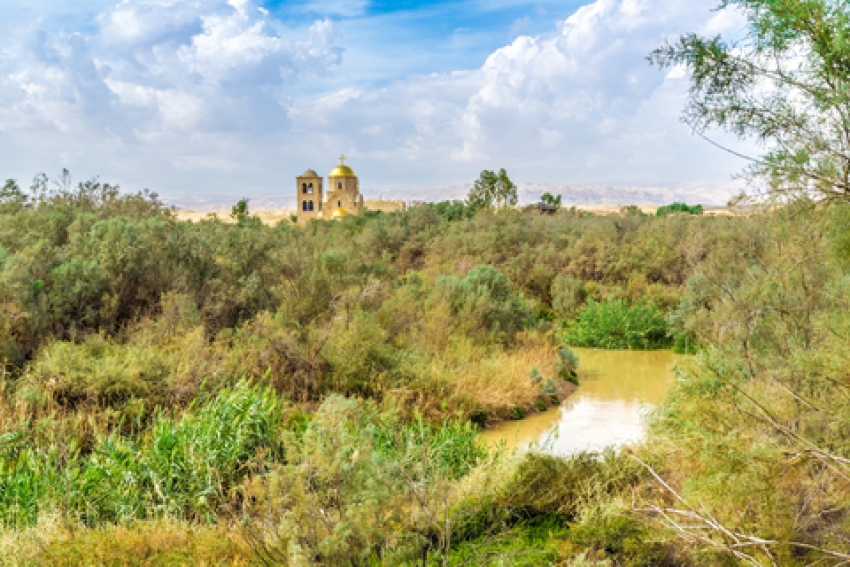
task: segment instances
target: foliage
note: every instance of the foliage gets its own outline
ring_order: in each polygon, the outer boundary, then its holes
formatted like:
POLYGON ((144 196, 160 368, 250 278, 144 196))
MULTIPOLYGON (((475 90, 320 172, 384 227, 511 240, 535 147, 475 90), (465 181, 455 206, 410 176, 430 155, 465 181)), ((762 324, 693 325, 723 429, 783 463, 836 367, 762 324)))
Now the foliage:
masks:
POLYGON ((747 35, 741 40, 729 41, 720 37, 706 38, 691 33, 655 51, 650 59, 661 66, 685 65, 691 74, 691 96, 684 118, 698 133, 719 126, 741 137, 750 137, 767 146, 767 154, 754 161, 748 172, 753 178, 762 180, 773 195, 784 196, 808 194, 825 201, 846 200, 850 189, 850 147, 846 134, 847 70, 850 66, 850 50, 846 41, 846 31, 850 23, 850 10, 845 2, 830 0, 725 0, 719 4, 740 10, 747 19, 747 35))
POLYGON ((15 526, 33 525, 44 512, 58 509, 88 525, 161 516, 192 518, 203 516, 210 518, 227 498, 229 489, 261 462, 256 459, 258 449, 267 457, 283 456, 276 436, 280 427, 280 402, 273 392, 240 382, 231 390, 222 390, 204 406, 191 406, 178 422, 159 413, 151 433, 137 438, 123 436, 116 432, 98 440, 89 453, 72 446, 63 452, 56 446, 23 448, 0 457, 0 523, 15 526))
POLYGON ((659 207, 656 211, 656 216, 664 216, 673 213, 684 213, 696 215, 704 214, 702 205, 689 206, 684 203, 672 203, 672 204, 659 207))
POLYGON ((545 204, 551 205, 556 207, 560 207, 562 202, 562 195, 555 196, 548 192, 544 192, 541 197, 541 201, 545 204))
POLYGON ((476 208, 462 201, 443 201, 432 205, 439 215, 449 221, 463 220, 471 218, 475 213, 476 208))
MULTIPOLYGON (((810 212, 805 202, 759 217, 749 237, 757 246, 732 246, 714 251, 689 286, 690 295, 677 310, 678 325, 691 331, 704 347, 695 358, 679 366, 678 379, 669 398, 655 416, 652 458, 663 464, 659 475, 689 479, 686 483, 671 480, 667 487, 647 499, 652 517, 672 508, 692 511, 684 535, 691 537, 698 529, 704 550, 727 555, 740 561, 800 565, 818 561, 835 565, 848 550, 843 538, 847 528, 846 496, 848 489, 844 460, 850 447, 846 433, 846 404, 835 401, 845 395, 844 366, 847 360, 843 314, 848 309, 847 266, 831 238, 824 238, 824 232, 837 236, 847 230, 832 223, 843 217, 842 206, 824 214, 810 212), (728 544, 722 531, 734 524, 738 542, 767 542, 748 550, 728 544)), ((678 511, 670 519, 683 517, 678 511)))
POLYGON ((526 327, 530 318, 530 313, 522 298, 512 291, 509 280, 494 267, 487 265, 474 267, 464 278, 448 277, 438 277, 436 285, 438 292, 442 292, 451 308, 469 334, 481 331, 487 332, 503 340, 526 327))
POLYGON ((563 320, 571 320, 575 318, 578 313, 586 303, 587 299, 587 291, 583 281, 568 276, 557 275, 552 284, 552 288, 550 293, 552 298, 552 310, 563 320))
POLYGON ((231 218, 237 221, 237 222, 248 216, 249 212, 248 207, 248 200, 244 198, 238 201, 231 209, 231 218))
POLYGON ((559 358, 557 369, 558 376, 565 380, 569 381, 578 386, 578 377, 577 373, 579 365, 579 357, 568 347, 565 346, 560 348, 558 352, 559 358))
POLYGON ((306 558, 321 564, 364 563, 376 557, 417 558, 435 544, 428 536, 434 534, 445 549, 449 544, 439 533, 446 528, 447 483, 468 473, 485 454, 477 444, 475 429, 468 424, 449 422, 435 429, 420 421, 406 426, 398 423, 395 414, 378 412, 374 404, 363 404, 333 396, 322 404, 301 434, 291 437, 287 446, 288 459, 267 476, 256 480, 248 489, 250 520, 244 531, 262 557, 288 562, 306 558), (309 517, 321 518, 322 522, 304 522, 309 517))
POLYGON ((498 173, 488 170, 482 171, 479 177, 475 182, 467 197, 467 205, 474 210, 481 210, 486 208, 515 206, 518 202, 517 189, 508 176, 506 171, 503 167, 498 173))
POLYGON ((567 328, 564 339, 567 343, 576 346, 616 349, 655 349, 671 345, 667 322, 663 313, 655 305, 639 303, 630 306, 625 300, 597 302, 591 298, 574 323, 567 328))
POLYGON ((7 539, 0 533, 0 565, 7 567, 63 567, 71 565, 107 565, 111 567, 175 567, 192 564, 215 567, 250 566, 260 565, 255 556, 236 530, 220 525, 202 525, 171 520, 153 520, 124 525, 107 525, 94 529, 49 517, 35 527, 8 534, 7 539))

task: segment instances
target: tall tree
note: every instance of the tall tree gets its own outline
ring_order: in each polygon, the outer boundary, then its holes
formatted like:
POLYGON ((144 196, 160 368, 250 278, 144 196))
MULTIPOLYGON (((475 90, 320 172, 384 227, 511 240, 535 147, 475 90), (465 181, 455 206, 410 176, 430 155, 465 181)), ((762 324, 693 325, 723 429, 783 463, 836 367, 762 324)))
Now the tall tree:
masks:
POLYGON ((240 221, 249 214, 248 199, 246 198, 242 198, 232 207, 230 217, 237 221, 240 221))
POLYGON ((502 207, 515 206, 518 200, 516 187, 503 167, 498 173, 488 170, 482 171, 479 177, 475 182, 467 197, 467 204, 476 210, 498 206, 502 207))
POLYGON ((492 171, 488 170, 483 170, 466 197, 469 206, 475 210, 478 210, 492 207, 495 201, 496 174, 492 171))
POLYGON ((516 206, 518 202, 517 188, 508 176, 506 171, 503 167, 496 176, 496 191, 497 203, 502 207, 516 206))
POLYGON ((683 118, 700 136, 713 127, 719 127, 744 138, 754 139, 766 149, 764 155, 753 160, 746 176, 763 184, 771 196, 785 197, 804 194, 819 201, 850 201, 850 40, 850 3, 846 0, 721 0, 719 8, 738 8, 748 19, 747 36, 734 43, 720 37, 706 38, 691 33, 656 50, 649 59, 661 67, 684 66, 691 72, 690 99, 683 118))

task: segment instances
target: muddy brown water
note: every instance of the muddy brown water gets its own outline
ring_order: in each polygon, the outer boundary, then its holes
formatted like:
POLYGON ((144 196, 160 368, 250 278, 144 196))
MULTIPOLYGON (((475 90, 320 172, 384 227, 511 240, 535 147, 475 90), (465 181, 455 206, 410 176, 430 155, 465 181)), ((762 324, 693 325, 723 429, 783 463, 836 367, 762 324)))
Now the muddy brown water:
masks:
POLYGON ((673 378, 673 367, 682 357, 669 351, 616 351, 573 348, 579 359, 579 387, 573 395, 560 406, 519 421, 505 422, 482 433, 482 437, 489 443, 505 442, 509 448, 525 449, 534 444, 539 449, 551 454, 566 455, 584 450, 600 450, 609 446, 620 446, 640 440, 645 432, 645 416, 664 396, 673 378))

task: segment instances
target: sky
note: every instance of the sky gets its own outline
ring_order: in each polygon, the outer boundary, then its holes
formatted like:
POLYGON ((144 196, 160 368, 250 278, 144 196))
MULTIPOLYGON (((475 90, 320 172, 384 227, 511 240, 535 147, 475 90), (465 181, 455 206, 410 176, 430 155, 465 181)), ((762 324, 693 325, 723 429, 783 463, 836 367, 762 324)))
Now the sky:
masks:
MULTIPOLYGON (((39 171, 53 177, 66 167, 77 180, 97 177, 128 190, 152 189, 167 199, 219 200, 292 193, 296 176, 309 167, 326 175, 342 153, 360 177, 365 192, 390 194, 397 188, 453 186, 472 182, 483 169, 506 168, 515 182, 643 187, 699 187, 721 195, 745 164, 693 135, 680 117, 687 98, 688 76, 678 69, 664 71, 649 65, 646 57, 653 49, 683 33, 741 35, 745 21, 731 9, 716 11, 717 0, 294 0, 0 0, 0 177, 16 179, 25 186, 39 171)), ((752 149, 718 132, 715 139, 738 149, 752 149)))

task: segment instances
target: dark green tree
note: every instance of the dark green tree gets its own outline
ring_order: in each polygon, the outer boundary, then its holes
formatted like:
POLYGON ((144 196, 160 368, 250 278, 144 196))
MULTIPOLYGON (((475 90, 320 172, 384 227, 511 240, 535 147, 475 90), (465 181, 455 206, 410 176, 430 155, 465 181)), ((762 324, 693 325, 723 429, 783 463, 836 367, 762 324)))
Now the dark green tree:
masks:
POLYGON ((248 199, 242 198, 233 206, 231 212, 231 216, 234 220, 239 221, 244 218, 248 216, 249 212, 248 205, 248 199))
POLYGON ((719 8, 739 8, 749 21, 746 36, 740 41, 730 42, 719 36, 708 38, 689 33, 651 53, 650 61, 664 68, 682 65, 691 72, 690 100, 682 119, 701 135, 711 128, 718 127, 744 138, 753 139, 765 148, 764 156, 752 159, 746 177, 762 184, 770 196, 781 197, 805 195, 820 201, 850 200, 850 65, 850 4, 845 0, 721 0, 719 8))
POLYGON ((674 213, 683 213, 697 215, 703 214, 704 210, 702 205, 689 206, 685 203, 672 203, 672 204, 659 207, 656 211, 656 216, 663 216, 674 213))
POLYGON ((549 192, 545 192, 541 197, 541 202, 550 205, 557 207, 560 207, 562 203, 562 196, 560 195, 555 196, 549 192))

